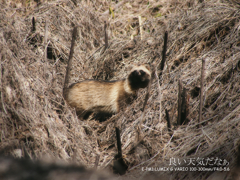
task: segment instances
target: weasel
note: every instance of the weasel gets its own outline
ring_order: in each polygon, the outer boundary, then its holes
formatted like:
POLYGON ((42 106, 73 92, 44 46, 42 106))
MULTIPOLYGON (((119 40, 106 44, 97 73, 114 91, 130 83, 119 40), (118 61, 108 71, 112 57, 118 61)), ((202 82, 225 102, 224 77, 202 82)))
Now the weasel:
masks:
POLYGON ((65 92, 65 99, 70 106, 75 108, 78 115, 82 116, 85 120, 91 113, 99 113, 114 114, 119 112, 121 108, 123 108, 125 104, 129 104, 132 103, 133 99, 136 98, 137 92, 140 88, 146 88, 149 83, 151 78, 151 74, 149 65, 143 64, 141 65, 137 65, 133 67, 126 79, 119 80, 115 81, 89 80, 85 80, 77 83, 72 84, 65 92))

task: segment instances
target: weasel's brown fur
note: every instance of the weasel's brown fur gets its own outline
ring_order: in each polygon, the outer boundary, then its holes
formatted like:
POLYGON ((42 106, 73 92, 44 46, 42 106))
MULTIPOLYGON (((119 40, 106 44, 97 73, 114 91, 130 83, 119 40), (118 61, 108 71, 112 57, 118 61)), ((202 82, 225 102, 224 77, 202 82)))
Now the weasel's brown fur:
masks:
POLYGON ((148 65, 138 65, 133 67, 126 79, 115 81, 86 80, 78 83, 72 84, 67 90, 65 96, 66 100, 71 107, 75 107, 77 112, 80 116, 84 116, 88 115, 93 112, 98 113, 102 113, 113 114, 118 112, 125 104, 129 104, 137 94, 138 89, 147 87, 149 83, 151 78, 151 74, 150 69, 148 65))

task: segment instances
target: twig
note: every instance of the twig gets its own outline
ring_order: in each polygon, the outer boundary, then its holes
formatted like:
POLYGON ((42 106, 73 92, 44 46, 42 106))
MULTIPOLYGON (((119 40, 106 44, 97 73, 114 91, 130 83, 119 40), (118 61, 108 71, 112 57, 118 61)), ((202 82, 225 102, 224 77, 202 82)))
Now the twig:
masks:
POLYGON ((189 128, 192 128, 196 126, 200 126, 199 125, 209 121, 218 116, 220 115, 216 115, 206 120, 202 121, 199 123, 189 126, 189 128))
POLYGON ((201 84, 200 95, 200 99, 199 114, 199 118, 198 122, 200 123, 202 120, 202 114, 203 100, 203 93, 204 79, 204 73, 205 65, 205 61, 206 60, 202 59, 202 63, 201 78, 201 84))
POLYGON ((104 45, 101 46, 90 55, 87 59, 87 60, 92 59, 95 54, 103 48, 103 46, 106 46, 104 45))
POLYGON ((117 144, 118 153, 119 154, 115 155, 114 160, 115 158, 113 165, 114 163, 113 167, 113 171, 115 174, 119 174, 121 175, 125 174, 128 168, 128 166, 125 162, 122 156, 121 141, 120 136, 120 132, 119 128, 116 127, 115 130, 116 130, 117 144))
POLYGON ((70 72, 72 65, 72 59, 74 51, 75 42, 77 34, 77 26, 75 26, 72 33, 71 47, 70 50, 69 58, 66 72, 65 80, 63 90, 63 95, 65 99, 66 97, 66 91, 68 87, 69 82, 70 72))
POLYGON ((142 125, 142 126, 148 129, 159 133, 160 131, 154 129, 143 124, 142 125))
POLYGON ((162 74, 162 70, 163 71, 166 59, 167 44, 168 38, 168 33, 166 30, 164 37, 164 44, 162 54, 162 61, 161 61, 159 69, 160 69, 159 78, 162 74))
POLYGON ((33 16, 32 21, 32 32, 35 32, 36 31, 35 18, 33 16))
MULTIPOLYGON (((4 103, 3 96, 3 89, 2 76, 2 65, 0 62, 0 75, 1 89, 1 93, 0 91, 1 97, 1 101, 3 109, 6 115, 7 113, 4 103)), ((3 60, 2 58, 1 61, 3 60)))
POLYGON ((178 100, 178 114, 177 123, 178 125, 182 125, 186 119, 187 115, 187 107, 186 92, 186 88, 184 88, 182 87, 182 83, 180 79, 179 81, 179 85, 178 100))
POLYGON ((179 123, 183 124, 186 119, 187 115, 187 106, 186 93, 186 89, 187 88, 183 87, 181 98, 181 122, 179 123))
POLYGON ((168 111, 169 110, 165 109, 166 116, 167 126, 168 127, 168 131, 171 131, 171 125, 168 111))
POLYGON ((158 90, 159 101, 160 105, 159 112, 159 122, 161 122, 161 118, 162 114, 161 112, 162 108, 161 97, 161 88, 158 75, 157 76, 157 71, 156 68, 154 72, 156 77, 158 90))
POLYGON ((168 33, 166 30, 164 37, 164 44, 162 54, 162 60, 160 64, 160 70, 162 71, 164 68, 164 66, 166 58, 167 44, 168 37, 168 33))
POLYGON ((182 100, 181 102, 182 87, 182 83, 180 79, 179 80, 178 87, 179 85, 178 92, 179 90, 178 95, 178 115, 177 124, 180 125, 181 125, 181 118, 182 106, 181 108, 182 102, 181 104, 182 100))
POLYGON ((203 129, 202 127, 201 129, 202 131, 205 136, 212 142, 213 142, 213 139, 209 137, 209 136, 203 129))
POLYGON ((105 47, 103 52, 107 49, 108 45, 108 38, 107 29, 107 25, 106 21, 104 21, 104 25, 105 39, 105 47))
POLYGON ((199 143, 199 146, 198 144, 197 148, 195 152, 195 156, 196 155, 201 145, 201 143, 199 143))
MULTIPOLYGON (((237 151, 237 157, 236 160, 237 158, 236 163, 237 163, 236 166, 239 167, 240 167, 240 145, 239 143, 236 149, 237 151)), ((236 179, 237 179, 237 178, 236 177, 236 179)))
POLYGON ((94 165, 95 169, 97 169, 100 157, 100 155, 98 154, 96 155, 95 166, 94 165))
POLYGON ((144 102, 142 110, 143 113, 142 116, 144 115, 144 111, 148 100, 149 98, 150 92, 151 88, 150 90, 153 78, 154 75, 156 70, 154 69, 152 73, 151 74, 151 78, 147 88, 147 92, 145 96, 144 102))
POLYGON ((47 46, 48 32, 48 20, 46 20, 45 23, 45 27, 44 40, 45 54, 45 63, 47 60, 47 46))
POLYGON ((116 131, 117 145, 118 153, 118 157, 121 158, 122 156, 121 142, 120 136, 120 132, 119 128, 116 127, 115 129, 116 131))
POLYGON ((144 104, 143 105, 142 112, 144 112, 147 102, 149 98, 150 90, 150 88, 151 80, 148 86, 147 91, 147 92, 145 96, 144 104))
POLYGON ((139 21, 139 25, 140 37, 142 41, 143 35, 142 22, 141 16, 138 16, 139 21))
POLYGON ((73 5, 77 6, 77 1, 75 0, 70 0, 75 4, 73 5))

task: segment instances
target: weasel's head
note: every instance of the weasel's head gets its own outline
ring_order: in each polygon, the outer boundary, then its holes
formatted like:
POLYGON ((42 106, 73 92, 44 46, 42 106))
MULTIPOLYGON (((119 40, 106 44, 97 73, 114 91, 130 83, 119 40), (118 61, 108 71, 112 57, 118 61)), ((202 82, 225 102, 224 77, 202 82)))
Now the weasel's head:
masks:
POLYGON ((142 64, 140 65, 134 66, 130 72, 129 76, 128 74, 128 79, 129 85, 130 85, 132 90, 136 90, 140 88, 146 88, 148 85, 151 79, 151 77, 150 66, 147 64, 142 64))

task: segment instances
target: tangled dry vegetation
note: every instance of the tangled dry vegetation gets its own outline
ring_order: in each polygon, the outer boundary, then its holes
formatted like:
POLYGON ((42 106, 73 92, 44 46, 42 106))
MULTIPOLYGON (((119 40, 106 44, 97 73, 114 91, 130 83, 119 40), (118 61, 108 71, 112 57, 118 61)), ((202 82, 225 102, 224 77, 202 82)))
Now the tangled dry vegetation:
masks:
MULTIPOLYGON (((1 1, 0 19, 1 85, 0 108, 1 150, 6 154, 16 154, 34 159, 43 159, 53 162, 59 160, 64 162, 82 165, 89 169, 95 167, 96 160, 99 156, 98 169, 111 169, 114 157, 117 152, 116 146, 115 127, 120 127, 121 133, 122 149, 125 161, 128 165, 128 171, 123 178, 168 176, 174 179, 210 179, 213 172, 195 172, 191 174, 187 172, 143 172, 141 167, 151 167, 168 166, 170 158, 217 157, 228 160, 231 171, 237 165, 238 155, 238 150, 240 146, 240 80, 240 5, 234 1, 216 0, 200 1, 188 0, 183 2, 176 0, 157 2, 159 1, 87 1, 63 0, 59 1, 38 2, 32 1, 1 1), (85 121, 80 121, 73 110, 67 105, 62 96, 62 90, 71 41, 71 35, 74 24, 78 26, 78 30, 71 74, 71 83, 86 79, 97 79, 112 80, 126 77, 128 66, 137 62, 154 64, 153 68, 156 72, 152 81, 150 94, 145 111, 141 111, 147 89, 139 91, 138 98, 134 103, 126 108, 124 112, 114 115, 105 122, 96 121, 93 116, 85 121), (188 115, 185 125, 176 126, 177 117, 178 83, 180 79, 187 91, 188 107, 188 115), (205 60, 203 123, 198 124, 199 100, 202 58, 205 60), (157 67, 161 61, 161 53, 163 46, 164 31, 168 31, 168 44, 166 64, 161 76, 157 67), (104 43, 104 21, 108 22, 109 47, 105 50, 104 43), (167 132, 165 116, 165 109, 167 109, 172 123, 172 133, 167 132), (142 29, 139 33, 139 15, 142 20, 142 29)), ((231 178, 233 174, 226 172, 223 177, 231 178)))

